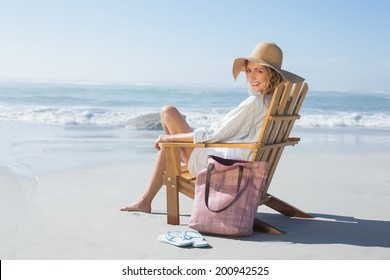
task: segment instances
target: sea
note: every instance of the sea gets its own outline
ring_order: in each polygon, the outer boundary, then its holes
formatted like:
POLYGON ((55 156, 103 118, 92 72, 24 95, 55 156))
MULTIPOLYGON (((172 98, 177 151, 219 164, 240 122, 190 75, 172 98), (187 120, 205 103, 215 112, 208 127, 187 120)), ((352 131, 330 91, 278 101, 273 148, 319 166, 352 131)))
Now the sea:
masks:
MULTIPOLYGON (((207 126, 216 122, 248 96, 247 88, 238 86, 234 87, 188 85, 79 83, 29 82, 0 82, 0 169, 7 170, 28 181, 37 174, 81 167, 86 165, 107 164, 117 162, 136 161, 155 156, 156 152, 153 147, 154 140, 162 131, 159 114, 162 107, 167 104, 176 106, 185 117, 192 128, 207 126)), ((384 150, 390 151, 390 92, 349 92, 325 91, 310 89, 301 110, 301 119, 297 121, 291 136, 301 137, 301 142, 297 147, 299 152, 372 152, 384 150)))

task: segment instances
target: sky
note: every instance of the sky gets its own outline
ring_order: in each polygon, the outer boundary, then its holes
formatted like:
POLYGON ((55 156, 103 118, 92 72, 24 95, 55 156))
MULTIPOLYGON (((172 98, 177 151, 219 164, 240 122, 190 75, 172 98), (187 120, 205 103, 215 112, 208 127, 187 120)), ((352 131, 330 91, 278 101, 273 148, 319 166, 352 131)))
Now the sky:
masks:
POLYGON ((235 58, 249 55, 255 45, 262 41, 272 41, 279 45, 284 53, 283 69, 296 73, 305 78, 311 89, 324 90, 390 92, 390 1, 384 0, 284 0, 163 0, 24 0, 0 0, 0 81, 50 81, 75 82, 178 84, 230 86, 245 84, 244 74, 235 83, 232 76, 232 64, 235 58))

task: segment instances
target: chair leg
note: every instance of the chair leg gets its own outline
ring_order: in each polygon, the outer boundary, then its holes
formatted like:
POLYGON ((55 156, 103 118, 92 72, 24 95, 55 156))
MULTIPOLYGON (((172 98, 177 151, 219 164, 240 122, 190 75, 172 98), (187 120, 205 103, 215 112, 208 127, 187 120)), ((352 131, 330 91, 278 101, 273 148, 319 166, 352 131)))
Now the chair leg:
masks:
POLYGON ((273 209, 285 215, 286 216, 292 217, 307 218, 312 218, 314 217, 305 212, 299 209, 280 199, 274 196, 270 195, 269 198, 264 204, 273 209))
POLYGON ((179 162, 180 153, 179 149, 167 148, 165 150, 165 154, 166 160, 165 158, 166 170, 164 176, 164 184, 166 185, 167 201, 167 223, 174 225, 180 225, 179 204, 179 194, 177 182, 177 176, 180 175, 180 160, 179 162))
POLYGON ((172 184, 168 184, 166 185, 167 191, 167 223, 173 225, 178 225, 180 224, 179 205, 179 194, 176 186, 172 184))
POLYGON ((286 233, 269 224, 257 218, 255 218, 253 228, 253 230, 257 232, 261 232, 273 234, 284 234, 286 233))

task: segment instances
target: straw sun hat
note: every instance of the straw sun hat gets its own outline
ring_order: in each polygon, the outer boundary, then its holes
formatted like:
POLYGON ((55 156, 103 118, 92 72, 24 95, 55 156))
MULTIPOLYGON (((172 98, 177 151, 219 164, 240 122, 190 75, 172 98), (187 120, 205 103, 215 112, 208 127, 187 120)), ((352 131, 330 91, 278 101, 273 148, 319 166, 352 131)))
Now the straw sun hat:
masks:
POLYGON ((240 72, 246 70, 246 62, 249 61, 265 66, 272 68, 276 71, 281 74, 284 79, 291 82, 300 82, 304 80, 304 78, 290 72, 281 69, 282 66, 283 54, 282 50, 274 43, 270 42, 262 42, 257 44, 250 55, 247 57, 240 57, 235 60, 233 66, 233 76, 236 80, 240 72))

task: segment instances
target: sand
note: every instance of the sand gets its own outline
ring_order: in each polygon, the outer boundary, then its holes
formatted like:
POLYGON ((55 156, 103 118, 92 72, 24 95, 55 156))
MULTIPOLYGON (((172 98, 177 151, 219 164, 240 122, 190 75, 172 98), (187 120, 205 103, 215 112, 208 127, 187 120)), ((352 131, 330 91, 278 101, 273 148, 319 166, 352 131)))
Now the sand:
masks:
POLYGON ((352 153, 348 152, 302 152, 298 150, 283 155, 273 180, 270 192, 313 215, 313 219, 288 218, 264 206, 259 207, 257 216, 285 231, 285 235, 258 233, 242 238, 231 238, 216 236, 205 236, 211 246, 207 249, 181 248, 159 242, 157 236, 170 230, 186 230, 191 210, 191 200, 181 196, 181 226, 166 225, 165 187, 161 190, 154 202, 152 214, 120 212, 119 208, 136 200, 141 195, 153 164, 153 156, 147 156, 142 162, 124 162, 106 165, 88 166, 76 169, 42 174, 36 177, 36 184, 29 188, 17 178, 5 170, 0 170, 0 259, 7 260, 222 260, 390 260, 390 174, 388 170, 390 151, 352 153))

